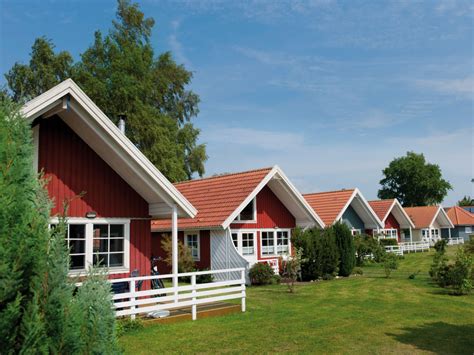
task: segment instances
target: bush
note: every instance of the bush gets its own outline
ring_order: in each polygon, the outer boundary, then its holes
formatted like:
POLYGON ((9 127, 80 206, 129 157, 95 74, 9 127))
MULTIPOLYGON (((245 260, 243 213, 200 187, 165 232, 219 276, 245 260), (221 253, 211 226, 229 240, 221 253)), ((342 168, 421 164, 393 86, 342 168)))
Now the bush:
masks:
MULTIPOLYGON (((205 274, 203 275, 197 275, 196 278, 196 283, 199 284, 209 283, 213 282, 213 275, 211 274, 205 274)), ((197 271, 206 271, 209 269, 205 269, 203 270, 194 270, 197 271)))
POLYGON ((363 269, 360 267, 354 267, 352 274, 355 275, 363 275, 363 269))
MULTIPOLYGON (((184 273, 191 272, 195 270, 195 263, 191 253, 190 249, 178 240, 178 273, 184 273)), ((172 239, 170 235, 162 234, 161 246, 166 256, 163 261, 170 267, 172 266, 172 239)))
POLYGON ((379 242, 382 247, 389 246, 397 246, 398 244, 398 243, 397 239, 391 238, 387 238, 389 239, 382 238, 384 239, 380 239, 379 242))
POLYGON ((272 284, 279 285, 281 283, 282 277, 280 275, 276 274, 275 273, 272 277, 271 285, 272 284))
POLYGON ((389 278, 391 274, 392 270, 396 270, 398 268, 399 260, 398 262, 398 257, 396 254, 392 253, 386 253, 383 263, 383 265, 386 277, 389 278))
POLYGON ((444 252, 446 250, 447 242, 446 240, 442 239, 435 243, 434 248, 436 251, 437 252, 444 252))
POLYGON ((274 272, 271 266, 265 262, 257 263, 252 266, 249 271, 249 277, 252 285, 267 285, 272 283, 274 272))
POLYGON ((352 272, 355 265, 355 251, 354 240, 350 230, 344 223, 338 222, 331 227, 334 233, 339 256, 339 276, 349 276, 352 272))
POLYGON ((289 293, 294 293, 294 285, 301 272, 301 260, 302 250, 297 248, 295 255, 285 260, 281 260, 283 281, 287 284, 289 293))
POLYGON ((301 276, 303 280, 307 281, 319 279, 325 277, 328 275, 336 276, 338 272, 339 258, 334 232, 332 229, 328 228, 321 230, 314 228, 303 231, 300 231, 296 233, 294 246, 302 249, 301 264, 301 276))
POLYGON ((121 336, 131 331, 133 331, 143 329, 144 325, 143 326, 143 321, 138 318, 134 320, 130 319, 129 317, 117 320, 116 325, 116 330, 117 336, 121 336))
POLYGON ((430 270, 430 275, 437 283, 441 287, 451 289, 451 293, 458 295, 470 293, 473 287, 472 282, 473 276, 473 267, 472 256, 466 252, 465 248, 459 248, 457 251, 454 263, 448 263, 447 257, 445 257, 443 249, 441 249, 435 255, 432 266, 430 270))
POLYGON ((354 242, 356 253, 356 266, 363 266, 366 260, 370 259, 378 263, 379 262, 383 261, 384 257, 386 253, 384 247, 382 247, 376 238, 372 236, 365 234, 361 234, 354 236, 354 242))
POLYGON ((444 269, 446 268, 447 260, 448 260, 446 256, 445 255, 445 249, 441 249, 435 253, 429 272, 430 277, 435 281, 437 281, 440 270, 440 269, 444 269))

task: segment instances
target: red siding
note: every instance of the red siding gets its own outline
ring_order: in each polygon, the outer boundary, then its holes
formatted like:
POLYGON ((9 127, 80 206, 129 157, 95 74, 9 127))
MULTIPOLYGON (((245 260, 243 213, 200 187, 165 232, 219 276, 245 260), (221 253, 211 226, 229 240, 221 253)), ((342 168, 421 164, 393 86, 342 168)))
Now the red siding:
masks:
POLYGON ((390 228, 397 229, 398 240, 400 243, 401 239, 401 235, 400 226, 398 222, 391 212, 387 217, 385 223, 385 227, 386 229, 390 228))
POLYGON ((148 203, 137 193, 105 162, 72 130, 59 118, 51 118, 41 121, 39 139, 39 159, 38 163, 39 169, 44 169, 45 177, 50 180, 47 187, 50 197, 54 198, 55 205, 50 213, 53 215, 62 213, 62 205, 64 200, 70 200, 69 211, 68 215, 72 217, 85 217, 86 211, 96 211, 99 217, 148 217, 148 203), (77 198, 83 192, 84 196, 77 198))
MULTIPOLYGON (((62 205, 64 200, 70 200, 68 216, 73 217, 85 217, 86 211, 95 211, 99 217, 119 218, 119 217, 132 219, 130 225, 130 270, 138 269, 141 275, 149 275, 150 270, 151 244, 151 229, 147 202, 138 194, 70 128, 60 118, 56 117, 40 121, 40 126, 38 164, 39 170, 43 169, 45 178, 49 179, 47 187, 50 198, 54 199, 56 205, 52 208, 51 215, 62 214, 62 205), (82 192, 86 193, 81 197, 76 197, 82 192)), ((129 274, 112 274, 111 278, 129 277, 129 274)))

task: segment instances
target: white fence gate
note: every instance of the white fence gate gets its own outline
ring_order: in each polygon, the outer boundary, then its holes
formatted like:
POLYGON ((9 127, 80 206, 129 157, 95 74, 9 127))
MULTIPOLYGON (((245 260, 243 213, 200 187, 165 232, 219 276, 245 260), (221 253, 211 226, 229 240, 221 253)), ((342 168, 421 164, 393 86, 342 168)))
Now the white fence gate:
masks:
POLYGON ((177 275, 178 279, 185 277, 190 278, 191 284, 180 285, 176 287, 168 287, 141 291, 137 289, 137 283, 141 281, 154 280, 172 280, 174 275, 170 274, 154 276, 143 276, 108 280, 112 283, 123 283, 125 282, 129 284, 128 292, 122 293, 114 294, 113 299, 117 317, 124 316, 131 316, 133 320, 136 314, 147 314, 155 311, 188 308, 191 307, 193 320, 197 319, 197 306, 199 305, 235 299, 241 299, 241 310, 245 313, 246 301, 245 268, 236 268, 234 269, 216 270, 185 273, 181 273, 177 275), (204 275, 217 275, 226 273, 233 275, 239 274, 238 278, 231 278, 225 281, 218 281, 198 284, 196 281, 197 276, 204 275))
POLYGON ((394 253, 398 255, 403 255, 407 252, 428 251, 430 247, 429 242, 406 242, 402 243, 397 244, 399 245, 393 246, 386 246, 385 248, 387 252, 394 253))

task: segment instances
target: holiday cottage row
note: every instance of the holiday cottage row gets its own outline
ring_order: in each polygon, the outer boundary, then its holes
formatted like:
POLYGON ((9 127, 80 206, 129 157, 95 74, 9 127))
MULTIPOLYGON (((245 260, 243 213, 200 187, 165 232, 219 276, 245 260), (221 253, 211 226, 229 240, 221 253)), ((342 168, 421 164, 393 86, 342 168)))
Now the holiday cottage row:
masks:
MULTIPOLYGON (((141 275, 149 275, 151 256, 164 257, 161 240, 170 235, 172 242, 172 273, 178 274, 177 245, 178 239, 189 247, 198 267, 213 270, 247 268, 256 262, 268 262, 277 270, 279 257, 292 254, 291 234, 295 227, 312 227, 323 228, 339 221, 348 225, 353 234, 366 233, 388 238, 396 238, 399 242, 431 240, 469 235, 474 224, 474 215, 456 207, 446 211, 438 206, 403 208, 397 200, 367 201, 358 189, 306 194, 302 195, 278 166, 274 167, 171 184, 72 80, 67 80, 27 103, 21 111, 31 124, 35 149, 35 169, 43 172, 48 181, 48 194, 56 203, 51 212, 51 224, 56 223, 63 210, 63 204, 67 201, 68 231, 67 236, 71 257, 71 273, 83 273, 88 265, 100 263, 108 267, 111 278, 128 277, 133 269, 141 275)), ((161 264, 162 272, 169 272, 161 264)))

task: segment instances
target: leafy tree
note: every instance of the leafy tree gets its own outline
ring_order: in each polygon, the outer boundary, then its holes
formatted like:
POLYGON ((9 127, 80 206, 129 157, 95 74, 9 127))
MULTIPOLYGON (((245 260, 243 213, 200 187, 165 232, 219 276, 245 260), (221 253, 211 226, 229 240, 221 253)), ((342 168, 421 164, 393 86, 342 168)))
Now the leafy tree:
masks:
MULTIPOLYGON (((195 263, 191 253, 191 249, 182 242, 183 241, 178 240, 178 271, 181 273, 190 272, 195 269, 195 263)), ((163 234, 161 241, 161 246, 166 256, 163 261, 170 267, 172 266, 172 239, 170 235, 163 234)))
POLYGON ((397 198, 403 205, 407 207, 431 205, 440 203, 452 188, 451 184, 447 181, 443 179, 439 166, 435 164, 427 163, 423 154, 417 154, 413 152, 408 152, 406 156, 394 159, 383 171, 384 177, 380 182, 382 187, 378 192, 378 197, 382 199, 388 199, 397 198))
POLYGON ((472 198, 469 196, 465 196, 459 201, 458 202, 458 206, 474 206, 474 198, 472 198))
POLYGON ((52 43, 44 38, 37 39, 33 47, 30 65, 15 64, 6 76, 9 87, 15 100, 22 101, 38 95, 69 76, 73 78, 101 109, 113 120, 117 121, 120 114, 127 117, 127 135, 162 173, 171 181, 179 181, 189 179, 195 174, 201 176, 205 173, 204 164, 207 159, 205 144, 198 144, 200 130, 194 127, 190 120, 198 115, 199 96, 186 88, 191 82, 193 74, 182 65, 176 63, 169 51, 156 56, 150 41, 155 20, 146 17, 137 4, 126 0, 118 0, 117 16, 109 33, 104 36, 100 31, 96 32, 93 44, 81 55, 81 60, 73 65, 71 57, 66 51, 55 55, 52 43))
POLYGON ((348 227, 344 223, 338 222, 331 227, 333 230, 335 235, 336 245, 337 245, 340 259, 339 270, 339 276, 349 276, 352 272, 355 265, 355 249, 353 237, 348 227))
POLYGON ((12 93, 12 98, 18 102, 24 102, 33 98, 39 95, 71 76, 73 60, 72 56, 66 51, 62 51, 57 54, 54 53, 54 46, 51 41, 43 37, 36 39, 32 47, 31 56, 29 64, 27 65, 16 63, 14 65, 5 76, 9 87, 12 93))

